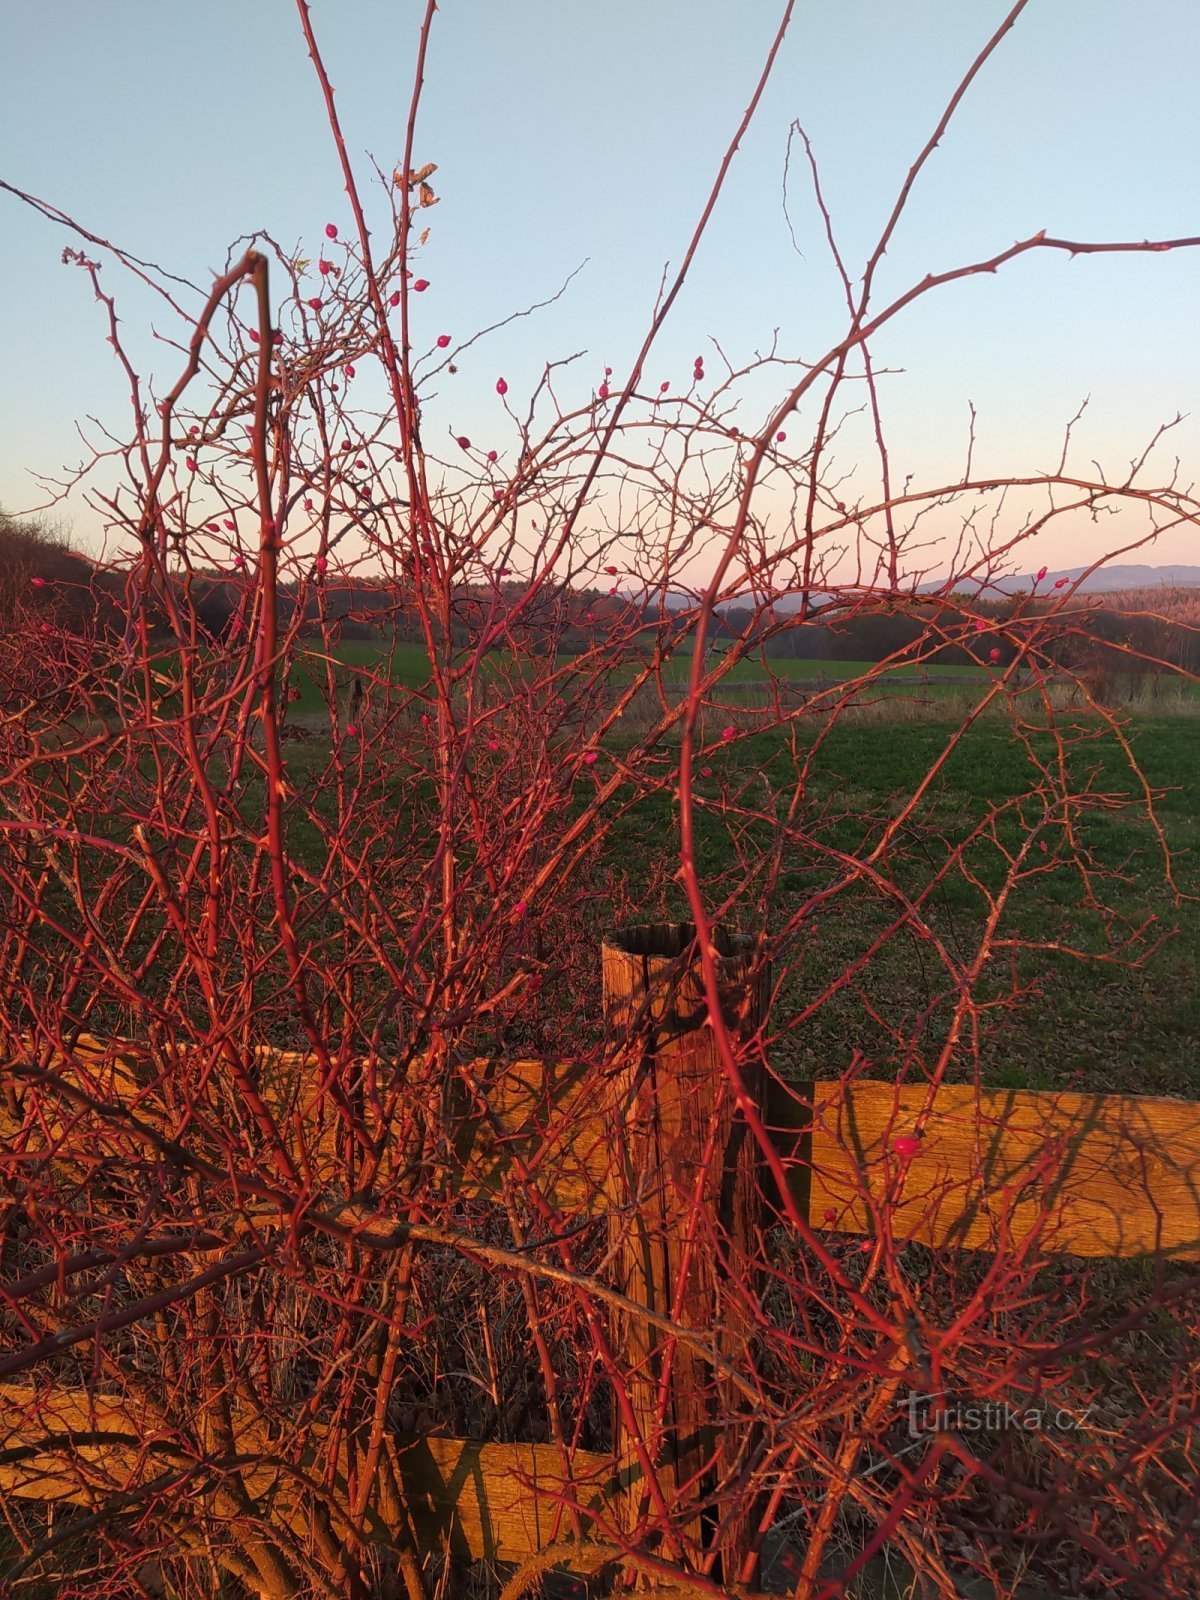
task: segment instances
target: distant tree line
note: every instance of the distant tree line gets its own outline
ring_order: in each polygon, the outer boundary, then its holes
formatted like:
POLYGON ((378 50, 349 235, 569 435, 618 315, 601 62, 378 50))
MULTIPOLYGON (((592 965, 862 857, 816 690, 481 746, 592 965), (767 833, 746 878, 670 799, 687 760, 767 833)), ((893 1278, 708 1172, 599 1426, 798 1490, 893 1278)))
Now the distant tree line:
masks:
MULTIPOLYGON (((955 594, 903 603, 867 597, 805 619, 767 607, 727 606, 715 615, 709 630, 710 647, 719 650, 735 645, 772 660, 876 661, 893 658, 933 666, 1008 665, 1032 624, 1054 607, 1054 630, 1039 646, 1051 663, 1069 670, 1100 663, 1129 678, 1175 670, 1200 674, 1200 589, 1164 586, 1108 595, 1084 595, 1071 601, 1025 596, 986 601, 955 594), (973 633, 977 618, 986 626, 973 633)), ((31 609, 58 629, 86 638, 123 632, 129 623, 129 576, 71 549, 60 530, 0 514, 0 630, 31 609)), ((455 646, 476 645, 484 630, 496 629, 501 643, 540 653, 552 648, 569 655, 602 646, 614 624, 627 625, 632 599, 599 591, 546 586, 531 602, 520 582, 500 580, 490 587, 463 585, 453 595, 450 627, 455 646)), ((303 581, 280 584, 280 622, 290 622, 301 607, 304 627, 348 640, 383 639, 424 641, 418 617, 397 581, 341 575, 322 581, 311 575, 303 581)), ((204 635, 215 644, 225 636, 239 613, 245 582, 233 574, 179 568, 168 581, 188 592, 189 607, 204 635)), ((639 607, 646 640, 687 648, 688 614, 652 601, 639 607)), ((165 643, 172 638, 164 596, 151 592, 145 601, 150 628, 165 643)))

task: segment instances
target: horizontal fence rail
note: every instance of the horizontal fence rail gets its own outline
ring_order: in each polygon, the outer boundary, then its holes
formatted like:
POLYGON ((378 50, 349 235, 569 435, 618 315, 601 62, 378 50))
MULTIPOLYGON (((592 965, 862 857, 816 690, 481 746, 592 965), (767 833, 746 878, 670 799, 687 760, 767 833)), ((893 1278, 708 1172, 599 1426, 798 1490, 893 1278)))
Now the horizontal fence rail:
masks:
MULTIPOLYGON (((389 1461, 421 1547, 462 1560, 515 1561, 568 1537, 564 1497, 601 1512, 620 1491, 609 1456, 573 1451, 569 1474, 565 1474, 555 1445, 485 1443, 436 1435, 389 1438, 389 1461)), ((160 1479, 176 1492, 221 1501, 218 1441, 205 1440, 213 1455, 197 1459, 196 1448, 163 1418, 150 1416, 115 1396, 90 1395, 29 1384, 0 1384, 0 1494, 84 1506, 110 1498, 107 1486, 116 1480, 134 1489, 160 1479)), ((241 1487, 255 1500, 272 1507, 272 1516, 297 1533, 305 1532, 315 1485, 321 1485, 328 1502, 348 1499, 348 1464, 344 1450, 330 1475, 322 1425, 311 1425, 298 1465, 312 1476, 298 1477, 295 1449, 283 1463, 279 1441, 251 1417, 237 1419, 237 1475, 241 1487)))
MULTIPOLYGON (((720 1068, 687 924, 624 930, 604 945, 605 1067, 595 1060, 482 1058, 462 1065, 444 1100, 444 1125, 434 1146, 394 1129, 360 1083, 363 1122, 380 1136, 368 1152, 349 1148, 345 1121, 308 1055, 263 1047, 252 1053, 254 1095, 312 1192, 345 1185, 360 1167, 379 1185, 421 1166, 443 1199, 490 1203, 534 1193, 562 1214, 607 1219, 617 1293, 608 1309, 631 1408, 617 1424, 611 1453, 387 1433, 385 1475, 421 1549, 461 1559, 517 1560, 579 1540, 617 1549, 645 1509, 645 1442, 653 1437, 654 1473, 698 1505, 687 1533, 716 1577, 742 1570, 756 1508, 722 1504, 718 1484, 732 1481, 720 1426, 737 1417, 743 1435, 756 1425, 743 1394, 721 1376, 745 1333, 727 1313, 718 1264, 680 1252, 685 1195, 718 1210, 731 1261, 754 1280, 754 1241, 782 1202, 720 1068)), ((894 1242, 990 1251, 1032 1240, 1042 1253, 1200 1260, 1200 1105, 1168 1099, 979 1089, 972 1085, 844 1079, 785 1083, 762 1068, 748 1079, 797 1212, 817 1232, 872 1237, 885 1227, 894 1242)), ((220 1509, 227 1475, 281 1527, 304 1536, 316 1483, 327 1506, 350 1504, 351 1448, 309 1417, 284 1441, 251 1413, 231 1408, 235 1460, 226 1462, 205 1418, 183 1425, 132 1396, 73 1387, 56 1355, 0 1383, 0 1493, 93 1509, 167 1483, 220 1509)), ((115 1153, 184 1147, 199 1159, 219 1160, 238 1128, 257 1138, 252 1109, 215 1075, 193 1098, 177 1103, 162 1058, 135 1044, 81 1036, 65 1050, 23 1041, 0 1071, 0 1155, 10 1179, 47 1166, 80 1183, 115 1153)), ((767 974, 732 934, 719 943, 718 990, 730 1027, 750 1036, 766 1022, 767 974)), ((279 1205, 230 1189, 222 1232, 280 1222, 279 1205)), ((593 1558, 575 1542, 569 1564, 583 1571, 593 1558)), ((369 1516, 400 1514, 374 1497, 369 1516)))
MULTIPOLYGON (((1200 1104, 1160 1097, 976 1089, 973 1085, 883 1082, 864 1078, 783 1083, 767 1077, 764 1094, 765 1121, 788 1172, 790 1192, 813 1227, 859 1235, 873 1231, 868 1196, 880 1199, 897 1166, 888 1146, 898 1135, 919 1137, 918 1153, 907 1162, 891 1225, 896 1236, 934 1245, 993 1250, 1001 1236, 1020 1241, 1036 1228, 1047 1252, 1122 1258, 1156 1251, 1182 1260, 1200 1260, 1200 1104)), ((609 1204, 613 1151, 609 1118, 581 1105, 581 1091, 594 1063, 579 1060, 479 1058, 470 1070, 488 1088, 489 1116, 464 1107, 453 1125, 454 1193, 463 1199, 500 1198, 522 1163, 532 1184, 562 1212, 602 1212, 609 1204)), ((140 1130, 171 1138, 173 1115, 156 1101, 144 1054, 126 1041, 114 1046, 83 1034, 67 1056, 52 1052, 37 1067, 38 1080, 59 1086, 56 1112, 27 1121, 20 1069, 36 1058, 10 1060, 8 1094, 0 1096, 0 1139, 17 1162, 51 1159, 74 1121, 84 1115, 131 1138, 140 1130)), ((263 1047, 255 1053, 263 1100, 285 1134, 305 1145, 317 1181, 334 1169, 340 1125, 329 1099, 313 1090, 312 1057, 263 1047)), ((388 1152, 383 1175, 412 1157, 402 1147, 388 1152)), ((203 1104, 195 1109, 196 1144, 203 1149, 203 1104)))

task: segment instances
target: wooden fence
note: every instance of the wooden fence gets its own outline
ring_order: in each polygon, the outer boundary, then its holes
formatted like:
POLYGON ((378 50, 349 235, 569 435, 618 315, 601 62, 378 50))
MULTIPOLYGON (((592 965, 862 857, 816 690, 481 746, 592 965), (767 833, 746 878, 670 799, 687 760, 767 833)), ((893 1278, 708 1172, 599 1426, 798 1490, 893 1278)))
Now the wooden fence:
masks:
MULTIPOLYGON (((454 1559, 520 1560, 565 1538, 564 1500, 632 1517, 641 1484, 637 1432, 654 1411, 664 1320, 696 1331, 695 1350, 676 1345, 662 1455, 654 1464, 709 1507, 721 1452, 715 1421, 747 1404, 734 1387, 698 1381, 696 1350, 735 1346, 742 1330, 716 1313, 720 1287, 716 1263, 692 1261, 681 1271, 681 1217, 697 1196, 718 1210, 731 1255, 753 1262, 756 1226, 782 1203, 718 1062, 688 925, 670 924, 620 930, 603 949, 609 1094, 597 1100, 595 1064, 566 1061, 480 1062, 476 1076, 489 1084, 487 1116, 465 1107, 455 1126, 456 1195, 498 1198, 516 1169, 561 1211, 609 1215, 618 1304, 611 1323, 638 1430, 618 1424, 612 1455, 574 1452, 568 1474, 553 1445, 484 1443, 436 1436, 389 1439, 389 1459, 419 1543, 454 1559)), ((870 1235, 887 1187, 893 1237, 984 1251, 1038 1234, 1042 1251, 1113 1257, 1155 1252, 1174 1259, 1200 1260, 1200 1104, 1154 1098, 1001 1091, 858 1079, 781 1084, 762 1068, 745 1083, 771 1136, 791 1202, 814 1230, 870 1235), (898 1189, 893 1139, 918 1139, 898 1189)), ((112 1484, 183 1466, 171 1431, 117 1397, 22 1380, 0 1385, 0 1491, 15 1496, 95 1505, 112 1484)), ((68 1127, 83 1114, 169 1137, 170 1121, 139 1051, 83 1038, 51 1061, 24 1054, 0 1074, 0 1154, 23 1162, 58 1161, 68 1127)), ((259 1091, 279 1123, 304 1135, 315 1187, 338 1171, 336 1123, 325 1120, 303 1057, 262 1049, 256 1062, 259 1091)), ((246 1422, 236 1440, 245 1491, 299 1533, 310 1515, 295 1474, 282 1472, 259 1425, 246 1422)), ((719 987, 730 1026, 751 1034, 764 1022, 768 981, 743 940, 720 940, 719 987)), ((743 1521, 697 1510, 697 1536, 716 1542, 731 1572, 749 1536, 743 1521)), ((411 1153, 399 1147, 387 1153, 388 1170, 400 1171, 411 1153)))

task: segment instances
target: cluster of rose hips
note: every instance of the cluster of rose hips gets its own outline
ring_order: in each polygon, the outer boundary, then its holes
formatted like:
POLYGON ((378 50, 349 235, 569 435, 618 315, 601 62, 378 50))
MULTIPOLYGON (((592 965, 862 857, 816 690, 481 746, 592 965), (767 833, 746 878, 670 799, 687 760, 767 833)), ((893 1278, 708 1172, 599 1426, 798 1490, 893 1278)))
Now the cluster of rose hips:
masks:
MULTIPOLYGON (((322 278, 327 278, 331 275, 337 276, 338 270, 330 260, 322 256, 318 260, 318 269, 322 278)), ((309 297, 305 303, 313 312, 321 312, 324 304, 320 297, 309 297)), ((334 223, 328 223, 325 227, 325 234, 328 240, 335 242, 338 238, 338 228, 334 223)), ((393 290, 388 297, 388 305, 395 309, 400 303, 402 293, 398 290, 393 290)), ((428 289, 429 281, 422 278, 412 282, 412 290, 419 293, 428 289)))

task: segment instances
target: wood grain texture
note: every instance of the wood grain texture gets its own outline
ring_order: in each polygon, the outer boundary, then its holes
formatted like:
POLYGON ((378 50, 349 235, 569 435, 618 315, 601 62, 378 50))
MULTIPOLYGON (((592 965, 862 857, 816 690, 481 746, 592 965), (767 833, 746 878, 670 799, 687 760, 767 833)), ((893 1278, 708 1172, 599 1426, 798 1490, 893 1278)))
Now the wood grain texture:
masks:
MULTIPOLYGON (((712 1332, 722 1353, 735 1358, 752 1332, 743 1308, 756 1294, 761 1186, 760 1151, 737 1112, 735 1098, 718 1056, 691 925, 670 923, 617 930, 603 944, 603 984, 607 1038, 618 1062, 610 1102, 612 1145, 619 1158, 610 1188, 614 1214, 609 1231, 620 1287, 629 1298, 698 1331, 712 1332)), ((757 1509, 742 1495, 731 1501, 721 1488, 736 1477, 754 1429, 746 1423, 745 1402, 708 1370, 697 1356, 636 1319, 617 1315, 613 1337, 641 1440, 648 1448, 668 1506, 693 1503, 698 1514, 678 1526, 699 1550, 718 1550, 718 1572, 738 1573, 757 1509)), ((718 936, 717 976, 723 1014, 734 1034, 753 1036, 764 1015, 767 973, 753 974, 751 941, 718 936)), ((631 1531, 650 1504, 639 1488, 630 1498, 626 1514, 631 1531)), ((753 1098, 762 1092, 757 1063, 747 1060, 742 1071, 753 1098)), ((618 1452, 629 1458, 635 1436, 618 1415, 618 1452)))
MULTIPOLYGON (((235 1420, 236 1462, 223 1459, 196 1423, 177 1429, 135 1402, 70 1390, 12 1383, 0 1386, 0 1494, 98 1508, 157 1496, 167 1518, 175 1507, 186 1518, 198 1499, 212 1512, 233 1519, 239 1510, 232 1488, 241 1488, 267 1521, 303 1534, 307 1527, 313 1484, 326 1483, 329 1505, 348 1505, 347 1451, 343 1448, 329 1478, 328 1439, 321 1426, 310 1427, 300 1446, 289 1436, 285 1472, 282 1450, 260 1422, 235 1420)), ((565 1475, 555 1446, 527 1444, 480 1444, 458 1438, 389 1438, 387 1455, 422 1552, 449 1553, 454 1560, 519 1560, 569 1536, 570 1524, 560 1511, 564 1498, 600 1510, 615 1492, 615 1467, 609 1457, 577 1450, 565 1475)), ((382 1514, 373 1504, 367 1518, 382 1514)))
MULTIPOLYGON (((480 1059, 465 1064, 452 1082, 423 1084, 418 1068, 402 1102, 425 1111, 425 1126, 405 1126, 359 1095, 358 1113, 377 1153, 374 1187, 432 1180, 449 1198, 499 1198, 508 1184, 521 1183, 565 1213, 602 1210, 611 1151, 601 1115, 581 1115, 577 1099, 582 1089, 595 1103, 595 1069, 580 1061, 480 1059), (515 1170, 517 1156, 529 1176, 520 1181, 515 1170)), ((16 1171, 50 1160, 77 1174, 153 1152, 149 1134, 177 1141, 199 1157, 224 1167, 228 1146, 242 1139, 248 1160, 263 1147, 263 1135, 249 1125, 240 1094, 224 1072, 206 1073, 196 1056, 156 1068, 148 1053, 127 1040, 106 1042, 84 1035, 69 1052, 19 1053, 0 1065, 0 1170, 16 1171)), ((252 1075, 286 1151, 317 1185, 344 1183, 349 1172, 361 1176, 364 1155, 351 1141, 335 1095, 321 1090, 314 1057, 260 1047, 252 1053, 252 1075)))
MULTIPOLYGON (((767 1122, 788 1165, 790 1191, 814 1226, 829 1227, 826 1210, 836 1212, 835 1231, 869 1232, 868 1208, 858 1188, 880 1197, 896 1159, 885 1160, 885 1140, 921 1129, 920 1153, 908 1164, 896 1231, 932 1243, 994 1249, 1004 1228, 1018 1241, 1041 1221, 1041 1245, 1047 1252, 1120 1257, 1160 1251, 1177 1259, 1200 1259, 1200 1103, 1159 1098, 984 1090, 949 1084, 936 1090, 861 1079, 781 1086, 769 1079, 764 1094, 767 1122)), ((461 1082, 455 1085, 443 1147, 448 1192, 466 1198, 500 1197, 519 1153, 539 1191, 563 1212, 604 1212, 612 1203, 615 1151, 600 1100, 596 1067, 576 1060, 528 1060, 472 1062, 470 1080, 484 1087, 487 1115, 461 1082)), ((0 1072, 0 1169, 12 1173, 47 1159, 93 1165, 143 1147, 130 1119, 174 1137, 183 1113, 157 1094, 144 1052, 128 1040, 108 1043, 84 1035, 68 1056, 55 1055, 43 1063, 50 1078, 36 1096, 27 1077, 0 1072), (54 1079, 75 1093, 56 1092, 54 1079)), ((265 1097, 293 1154, 303 1145, 319 1178, 336 1170, 340 1124, 333 1100, 314 1091, 312 1059, 263 1047, 254 1058, 265 1097)), ((206 1151, 205 1122, 233 1115, 220 1093, 199 1101, 183 1139, 206 1151)), ((412 1145, 397 1132, 381 1169, 385 1178, 413 1159, 412 1145)))
MULTIPOLYGON (((764 1094, 767 1122, 788 1165, 790 1192, 815 1227, 829 1227, 826 1210, 836 1212, 835 1232, 869 1232, 868 1208, 857 1188, 879 1197, 896 1160, 885 1161, 885 1140, 922 1128, 920 1151, 908 1165, 896 1230, 927 1242, 979 1249, 995 1248, 1004 1227, 1018 1241, 1042 1220, 1040 1243, 1047 1252, 1120 1257, 1155 1251, 1180 1259, 1200 1259, 1200 1104, 1180 1100, 1025 1091, 977 1091, 967 1084, 936 1089, 859 1079, 783 1086, 769 1079, 764 1094)), ((612 1203, 615 1151, 599 1098, 596 1066, 577 1061, 528 1059, 471 1063, 471 1081, 485 1086, 486 1116, 463 1084, 455 1084, 443 1147, 448 1192, 466 1198, 500 1197, 519 1153, 539 1191, 563 1212, 604 1212, 612 1203)), ((144 1052, 128 1041, 109 1043, 83 1036, 68 1056, 53 1056, 45 1065, 52 1081, 35 1097, 26 1078, 0 1072, 0 1170, 17 1174, 31 1163, 60 1158, 64 1139, 73 1151, 68 1164, 96 1164, 143 1147, 128 1118, 173 1137, 182 1114, 156 1094, 144 1052), (54 1091, 54 1077, 93 1105, 54 1091)), ((310 1057, 262 1048, 255 1055, 264 1095, 293 1154, 303 1145, 319 1178, 336 1170, 340 1124, 332 1099, 315 1094, 310 1057)), ((220 1093, 201 1101, 183 1139, 206 1151, 204 1121, 233 1115, 220 1093)), ((397 1132, 381 1169, 385 1178, 413 1159, 412 1145, 397 1132)))
POLYGON ((808 1211, 812 1224, 854 1234, 872 1231, 864 1193, 881 1200, 889 1182, 901 1182, 892 1227, 895 1236, 941 1245, 994 1250, 1005 1240, 1024 1241, 1035 1231, 1045 1252, 1121 1258, 1155 1251, 1176 1259, 1200 1260, 1200 1104, 1157 1098, 1025 1091, 977 1091, 972 1085, 898 1085, 860 1080, 845 1089, 838 1081, 814 1085, 808 1211), (919 1137, 918 1153, 907 1161, 891 1152, 891 1141, 904 1134, 919 1137), (827 1208, 837 1216, 832 1224, 824 1219, 827 1208))

